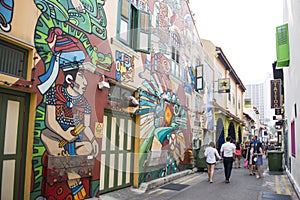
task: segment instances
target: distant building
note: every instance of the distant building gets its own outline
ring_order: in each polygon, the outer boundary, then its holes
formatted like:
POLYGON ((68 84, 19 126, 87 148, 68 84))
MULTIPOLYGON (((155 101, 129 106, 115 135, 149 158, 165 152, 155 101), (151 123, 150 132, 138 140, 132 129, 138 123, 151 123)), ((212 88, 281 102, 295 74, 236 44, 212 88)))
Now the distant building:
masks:
POLYGON ((260 114, 260 121, 262 124, 266 124, 270 125, 270 123, 274 114, 274 112, 271 108, 270 101, 270 80, 272 79, 271 74, 267 74, 267 75, 264 81, 262 82, 257 83, 249 82, 245 84, 246 89, 245 96, 244 101, 245 99, 245 107, 249 106, 249 108, 253 106, 257 108, 260 114), (251 103, 251 105, 248 104, 251 103))
POLYGON ((206 68, 212 68, 213 73, 214 86, 213 98, 214 116, 216 129, 215 130, 215 136, 218 149, 224 143, 224 139, 229 135, 234 140, 241 143, 243 140, 243 126, 245 125, 243 119, 243 99, 244 93, 246 89, 243 83, 238 76, 226 56, 221 47, 215 46, 211 41, 202 39, 201 41, 204 47, 204 51, 207 53, 206 58, 207 63, 205 63, 206 68))
POLYGON ((265 118, 264 103, 264 99, 266 91, 263 83, 259 83, 247 84, 247 83, 245 84, 246 90, 245 95, 245 99, 251 99, 251 102, 252 106, 256 107, 259 110, 261 122, 262 124, 265 118))

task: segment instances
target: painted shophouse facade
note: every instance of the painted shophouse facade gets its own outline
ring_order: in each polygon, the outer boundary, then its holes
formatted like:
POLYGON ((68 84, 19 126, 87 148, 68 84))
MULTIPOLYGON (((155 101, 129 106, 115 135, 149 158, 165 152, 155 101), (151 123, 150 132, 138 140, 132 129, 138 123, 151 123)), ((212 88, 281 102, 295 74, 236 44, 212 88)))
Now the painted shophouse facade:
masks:
MULTIPOLYGON (((281 80, 284 90, 280 92, 284 97, 279 108, 281 112, 276 115, 283 119, 277 121, 279 122, 278 126, 277 133, 281 133, 283 142, 284 142, 283 147, 285 160, 284 161, 286 171, 298 195, 300 195, 300 175, 299 168, 300 164, 299 153, 300 155, 299 140, 300 125, 299 116, 299 109, 300 101, 298 93, 300 87, 298 75, 300 71, 299 66, 300 62, 298 54, 300 53, 300 49, 298 43, 300 41, 299 37, 300 31, 300 22, 299 18, 300 14, 300 5, 298 1, 291 0, 283 1, 283 24, 279 24, 274 31, 276 30, 276 53, 277 51, 276 69, 281 70, 281 77, 274 73, 274 78, 281 80)), ((274 103, 275 98, 273 98, 274 103)))
POLYGON ((214 121, 215 139, 218 150, 224 142, 226 137, 229 136, 235 141, 241 143, 244 141, 243 135, 244 131, 245 123, 243 117, 243 106, 245 87, 227 58, 221 48, 216 46, 209 40, 201 39, 204 49, 206 53, 206 60, 205 58, 207 68, 212 68, 213 74, 213 101, 212 106, 214 109, 214 121))
POLYGON ((213 90, 211 84, 204 84, 206 88, 202 90, 196 90, 196 68, 204 64, 204 53, 187 2, 182 0, 167 1, 153 0, 111 0, 57 1, 37 0, 33 1, 7 0, 1 6, 0 36, 1 56, 0 90, 1 120, 0 126, 2 138, 1 143, 1 199, 83 199, 99 196, 103 193, 130 186, 137 187, 142 183, 178 172, 193 167, 193 139, 203 141, 213 133, 214 124, 212 110, 212 98, 213 90))

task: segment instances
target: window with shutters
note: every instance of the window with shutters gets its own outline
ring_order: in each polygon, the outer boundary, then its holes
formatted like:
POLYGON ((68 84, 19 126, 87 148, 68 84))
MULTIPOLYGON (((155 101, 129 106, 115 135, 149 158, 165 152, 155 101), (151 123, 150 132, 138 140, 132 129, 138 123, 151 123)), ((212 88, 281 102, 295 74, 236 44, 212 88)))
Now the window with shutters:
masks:
POLYGON ((28 60, 28 50, 22 48, 7 42, 0 40, 0 73, 6 74, 12 76, 26 79, 27 66, 28 60))
POLYGON ((137 5, 127 0, 119 0, 119 11, 117 31, 117 39, 121 41, 124 44, 137 51, 141 52, 150 53, 151 41, 150 13, 146 12, 142 10, 138 9, 137 5))

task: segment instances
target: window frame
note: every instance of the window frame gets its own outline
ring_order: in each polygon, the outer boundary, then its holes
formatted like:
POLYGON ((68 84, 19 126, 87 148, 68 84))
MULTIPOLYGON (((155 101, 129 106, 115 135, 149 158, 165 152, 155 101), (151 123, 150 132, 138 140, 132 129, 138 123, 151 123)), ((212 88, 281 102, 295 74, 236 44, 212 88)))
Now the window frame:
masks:
POLYGON ((294 119, 291 123, 291 154, 295 159, 296 157, 296 145, 295 130, 295 123, 294 119))
MULTIPOLYGON (((3 48, 6 53, 8 53, 7 49, 8 50, 16 52, 22 55, 23 61, 22 59, 23 66, 19 69, 18 70, 21 75, 18 75, 17 72, 13 72, 10 70, 5 71, 5 67, 0 66, 0 73, 7 74, 7 75, 19 78, 26 80, 29 60, 28 58, 29 58, 30 51, 27 49, 18 45, 11 43, 11 42, 0 39, 0 43, 1 49, 3 45, 3 48), (6 48, 6 52, 5 50, 4 48, 6 48)), ((6 60, 7 61, 3 61, 5 59, 0 59, 2 60, 0 63, 0 65, 2 61, 4 62, 11 62, 9 63, 15 62, 17 62, 12 59, 13 55, 12 53, 10 57, 9 55, 6 60)), ((0 53, 1 55, 1 50, 0 53)))
POLYGON ((174 45, 172 45, 171 50, 171 75, 178 79, 180 79, 182 72, 181 73, 180 60, 180 52, 176 46, 174 45))
POLYGON ((151 17, 150 13, 139 9, 137 6, 130 1, 126 0, 119 0, 118 18, 117 25, 117 39, 124 44, 129 47, 138 52, 142 52, 145 53, 150 54, 151 44, 151 17), (122 21, 126 22, 127 24, 127 41, 123 39, 121 31, 122 21), (147 47, 142 49, 141 45, 142 34, 146 34, 148 38, 147 47), (128 3, 128 14, 127 12, 128 17, 124 16, 122 12, 124 7, 123 6, 124 1, 128 3), (143 25, 142 18, 143 15, 147 15, 146 20, 148 17, 148 28, 142 27, 141 26, 143 25), (138 38, 135 41, 134 38, 138 38))

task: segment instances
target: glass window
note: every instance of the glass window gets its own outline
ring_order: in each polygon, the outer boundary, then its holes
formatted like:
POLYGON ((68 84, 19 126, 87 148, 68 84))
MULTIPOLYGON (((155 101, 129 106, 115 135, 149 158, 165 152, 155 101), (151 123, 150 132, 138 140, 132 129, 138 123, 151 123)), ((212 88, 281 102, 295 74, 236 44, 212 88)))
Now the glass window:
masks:
POLYGON ((122 17, 127 18, 125 19, 129 20, 129 4, 128 0, 122 0, 121 13, 122 17))
POLYGON ((118 35, 118 39, 125 44, 136 51, 144 52, 146 53, 150 53, 151 42, 151 38, 150 15, 149 13, 138 9, 135 4, 126 0, 120 0, 119 6, 120 12, 119 20, 117 30, 118 35))

